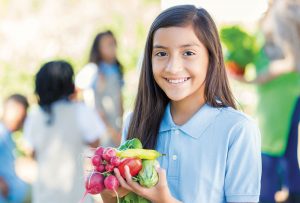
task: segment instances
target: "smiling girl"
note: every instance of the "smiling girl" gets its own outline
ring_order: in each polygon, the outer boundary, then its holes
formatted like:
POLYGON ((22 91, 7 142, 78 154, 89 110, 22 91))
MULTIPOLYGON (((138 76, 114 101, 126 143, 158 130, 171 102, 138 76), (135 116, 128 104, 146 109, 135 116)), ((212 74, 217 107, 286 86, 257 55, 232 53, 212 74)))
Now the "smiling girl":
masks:
MULTIPOLYGON (((125 124, 123 132, 123 143, 126 139, 139 138, 142 142, 144 148, 155 149, 167 155, 159 158, 161 168, 157 169, 160 178, 158 184, 150 189, 142 187, 132 180, 128 167, 125 180, 119 175, 119 171, 115 168, 115 173, 122 187, 118 191, 121 197, 132 191, 155 203, 171 203, 175 202, 196 203, 254 202, 259 202, 261 168, 260 145, 260 134, 257 126, 249 117, 236 110, 233 96, 229 87, 223 59, 222 51, 216 26, 206 10, 189 5, 173 7, 161 13, 155 20, 150 29, 146 44, 145 53, 134 111, 125 124)), ((116 202, 116 198, 109 191, 105 191, 101 194, 105 202, 116 202)))

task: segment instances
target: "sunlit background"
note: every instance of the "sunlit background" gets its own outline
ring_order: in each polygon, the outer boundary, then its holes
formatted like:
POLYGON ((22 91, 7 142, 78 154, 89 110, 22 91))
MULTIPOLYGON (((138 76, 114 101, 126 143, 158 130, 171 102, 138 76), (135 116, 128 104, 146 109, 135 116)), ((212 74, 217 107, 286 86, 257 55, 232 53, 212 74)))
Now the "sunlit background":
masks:
POLYGON ((1 46, 0 53, 0 100, 14 92, 21 92, 30 97, 31 101, 34 100, 33 93, 33 77, 40 65, 47 60, 60 58, 66 59, 72 63, 76 73, 87 63, 88 56, 92 41, 97 32, 108 29, 112 30, 116 35, 118 42, 118 55, 125 68, 126 82, 126 86, 124 90, 126 101, 125 103, 127 108, 131 107, 134 94, 128 92, 126 87, 134 82, 138 75, 134 73, 143 49, 148 29, 152 21, 161 10, 174 5, 188 3, 206 8, 211 14, 219 25, 226 24, 241 24, 254 30, 257 22, 267 7, 267 0, 263 1, 257 0, 249 1, 227 0, 229 1, 206 0, 200 1, 160 0, 115 0, 111 1, 93 0, 86 1, 82 0, 70 0, 56 1, 46 0, 42 1, 36 0, 0 0, 0 42, 1 46), (130 101, 126 98, 130 95, 130 101))
MULTIPOLYGON (((256 33, 259 21, 268 8, 268 0, 228 0, 224 1, 216 0, 180 0, 83 0, 0 0, 0 103, 10 94, 18 92, 26 95, 33 106, 36 102, 34 94, 33 78, 42 63, 54 59, 66 59, 73 65, 76 74, 88 61, 88 57, 93 39, 98 32, 111 29, 117 38, 118 46, 118 56, 125 69, 125 84, 123 91, 125 110, 125 115, 132 110, 139 76, 138 72, 148 29, 154 19, 162 10, 174 5, 189 3, 206 8, 215 20, 219 28, 230 25, 239 25, 252 34, 256 33)), ((240 109, 249 114, 253 114, 257 97, 253 86, 231 81, 240 109)), ((18 157, 17 167, 27 163, 27 170, 18 169, 18 173, 27 181, 32 182, 34 178, 34 164, 23 157, 21 136, 17 135, 15 139, 18 147, 17 153, 18 157)), ((253 74, 250 67, 248 74, 253 74)), ((2 106, 0 104, 0 114, 2 106)))

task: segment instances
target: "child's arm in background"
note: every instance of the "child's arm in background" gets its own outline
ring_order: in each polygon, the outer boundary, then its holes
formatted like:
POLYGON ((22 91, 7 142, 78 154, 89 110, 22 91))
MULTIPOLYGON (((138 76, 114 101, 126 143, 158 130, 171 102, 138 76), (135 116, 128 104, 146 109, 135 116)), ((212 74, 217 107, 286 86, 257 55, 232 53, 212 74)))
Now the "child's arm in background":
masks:
POLYGON ((4 196, 2 197, 7 197, 9 190, 8 186, 4 179, 1 177, 0 178, 0 195, 4 196))
POLYGON ((88 145, 88 146, 92 148, 98 148, 96 147, 100 146, 100 140, 98 139, 94 141, 86 144, 88 145))

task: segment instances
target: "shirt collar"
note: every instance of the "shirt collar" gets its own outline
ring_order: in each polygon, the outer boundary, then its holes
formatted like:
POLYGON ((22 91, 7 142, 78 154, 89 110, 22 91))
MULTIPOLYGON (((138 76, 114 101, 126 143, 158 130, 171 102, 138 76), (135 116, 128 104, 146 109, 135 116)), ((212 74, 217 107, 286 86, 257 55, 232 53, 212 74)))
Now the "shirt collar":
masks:
POLYGON ((194 138, 199 138, 204 131, 212 124, 216 116, 220 113, 221 109, 213 107, 206 103, 184 124, 180 126, 176 125, 173 120, 171 115, 170 108, 170 103, 169 103, 166 108, 160 127, 159 132, 168 131, 174 129, 178 129, 182 131, 186 134, 194 138))

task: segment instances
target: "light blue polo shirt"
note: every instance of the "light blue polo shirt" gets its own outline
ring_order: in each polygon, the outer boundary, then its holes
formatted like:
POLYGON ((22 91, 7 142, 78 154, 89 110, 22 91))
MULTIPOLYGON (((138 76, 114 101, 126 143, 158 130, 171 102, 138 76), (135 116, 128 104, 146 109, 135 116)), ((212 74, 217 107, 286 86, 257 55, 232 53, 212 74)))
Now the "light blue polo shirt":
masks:
MULTIPOLYGON (((167 155, 158 159, 162 168, 166 169, 169 188, 173 196, 177 199, 185 203, 214 203, 237 202, 259 202, 261 172, 260 133, 256 124, 248 117, 242 113, 231 108, 214 108, 207 104, 203 106, 184 125, 179 126, 174 123, 170 112, 170 103, 167 107, 160 126, 156 150, 167 155)), ((127 118, 123 133, 123 141, 127 134, 127 130, 129 122, 127 118)))

